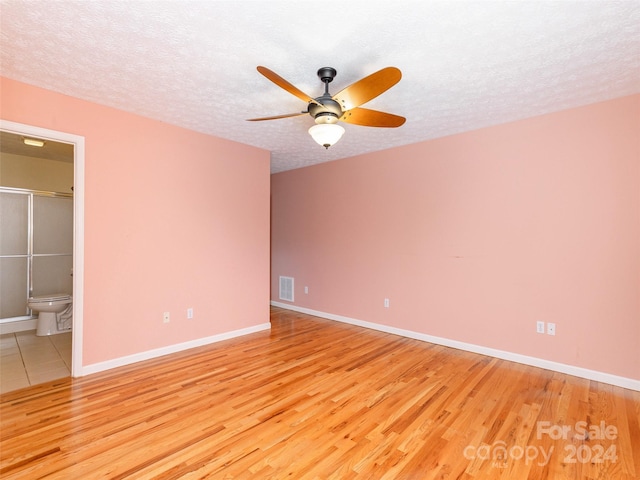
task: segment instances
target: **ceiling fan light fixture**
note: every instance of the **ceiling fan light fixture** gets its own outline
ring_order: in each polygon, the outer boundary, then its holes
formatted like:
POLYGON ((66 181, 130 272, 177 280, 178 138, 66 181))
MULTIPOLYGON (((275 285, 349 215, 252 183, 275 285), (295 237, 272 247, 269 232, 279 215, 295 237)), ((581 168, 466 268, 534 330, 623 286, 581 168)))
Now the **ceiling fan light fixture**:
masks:
POLYGON ((327 149, 339 141, 345 131, 343 127, 334 123, 324 123, 320 124, 317 124, 313 126, 308 130, 315 142, 327 149))

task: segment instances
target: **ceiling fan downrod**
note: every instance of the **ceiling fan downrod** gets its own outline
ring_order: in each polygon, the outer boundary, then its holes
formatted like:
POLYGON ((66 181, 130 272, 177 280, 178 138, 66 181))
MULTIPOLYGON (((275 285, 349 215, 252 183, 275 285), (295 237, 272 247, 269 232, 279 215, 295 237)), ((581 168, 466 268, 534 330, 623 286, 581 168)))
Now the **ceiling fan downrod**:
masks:
POLYGON ((317 72, 318 76, 325 85, 325 95, 329 95, 328 88, 328 84, 333 81, 333 80, 337 74, 337 72, 334 68, 330 67, 321 67, 317 72))
POLYGON ((316 124, 333 124, 337 123, 343 112, 338 102, 332 99, 329 89, 329 83, 333 81, 338 72, 333 67, 322 67, 317 71, 317 75, 325 85, 325 91, 323 95, 314 99, 318 103, 310 103, 308 107, 309 114, 314 118, 316 124))

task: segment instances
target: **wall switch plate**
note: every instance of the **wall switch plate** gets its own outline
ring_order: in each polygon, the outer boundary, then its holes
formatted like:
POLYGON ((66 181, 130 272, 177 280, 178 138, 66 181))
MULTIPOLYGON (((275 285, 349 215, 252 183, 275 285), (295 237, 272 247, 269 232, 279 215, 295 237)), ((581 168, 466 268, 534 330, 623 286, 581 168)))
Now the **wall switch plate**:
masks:
POLYGON ((305 286, 304 289, 304 293, 306 294, 310 293, 309 292, 308 286, 305 286))
POLYGON ((537 321, 536 326, 536 332, 540 334, 544 334, 545 332, 545 322, 541 321, 537 321))
POLYGON ((164 312, 163 317, 163 323, 169 323, 170 321, 170 312, 164 312))
POLYGON ((389 308, 390 304, 389 300, 390 299, 386 298, 384 300, 384 306, 385 308, 389 308))
POLYGON ((555 335, 556 333, 556 327, 555 323, 547 323, 547 334, 550 335, 555 335))
POLYGON ((193 308, 188 308, 187 311, 187 319, 193 319, 193 308))

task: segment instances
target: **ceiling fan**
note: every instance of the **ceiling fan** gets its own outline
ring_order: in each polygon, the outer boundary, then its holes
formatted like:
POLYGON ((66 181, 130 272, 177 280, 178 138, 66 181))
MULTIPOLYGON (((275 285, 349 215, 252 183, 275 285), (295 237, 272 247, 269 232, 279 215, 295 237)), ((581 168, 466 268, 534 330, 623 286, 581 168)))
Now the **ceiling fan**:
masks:
POLYGON ((293 117, 309 114, 314 118, 316 125, 310 128, 309 132, 316 142, 328 149, 339 140, 344 132, 344 128, 336 124, 340 121, 356 125, 375 127, 398 127, 404 124, 407 119, 397 115, 359 107, 376 97, 390 88, 400 81, 402 75, 399 69, 395 67, 387 67, 357 81, 334 95, 329 94, 329 85, 337 75, 337 71, 331 67, 323 67, 318 70, 317 75, 325 86, 324 94, 315 98, 308 95, 271 70, 259 65, 256 70, 268 79, 285 90, 307 103, 307 110, 297 113, 250 119, 247 121, 258 121, 278 119, 293 117))

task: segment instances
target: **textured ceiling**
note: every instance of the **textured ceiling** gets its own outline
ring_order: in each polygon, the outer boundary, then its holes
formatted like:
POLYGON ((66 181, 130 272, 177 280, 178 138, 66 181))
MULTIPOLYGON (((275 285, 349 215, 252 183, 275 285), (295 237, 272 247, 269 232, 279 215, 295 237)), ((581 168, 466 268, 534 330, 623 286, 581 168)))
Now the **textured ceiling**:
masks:
POLYGON ((0 4, 1 70, 3 76, 191 129, 270 150, 273 173, 420 141, 640 92, 640 1, 388 1, 335 1, 89 0, 2 0, 0 4), (339 143, 327 150, 315 144, 306 131, 314 122, 309 116, 250 123, 244 119, 304 111, 306 104, 257 73, 257 65, 265 65, 314 98, 324 91, 315 71, 326 65, 339 71, 329 90, 334 93, 359 79, 386 66, 396 66, 404 73, 401 82, 364 106, 407 117, 406 125, 392 130, 343 124, 347 132, 339 143))

